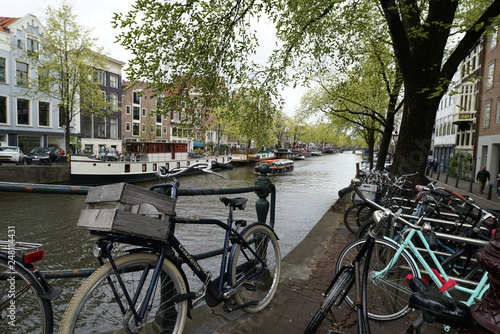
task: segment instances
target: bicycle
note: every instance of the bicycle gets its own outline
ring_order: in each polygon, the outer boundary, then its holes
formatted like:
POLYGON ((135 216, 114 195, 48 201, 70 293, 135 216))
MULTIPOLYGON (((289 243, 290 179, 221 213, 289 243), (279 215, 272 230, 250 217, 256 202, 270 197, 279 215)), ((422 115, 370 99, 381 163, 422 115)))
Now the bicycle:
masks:
POLYGON ((58 298, 63 289, 50 286, 38 270, 33 264, 43 258, 44 254, 41 244, 21 242, 10 240, 0 241, 0 331, 4 333, 19 331, 26 333, 53 333, 53 320, 52 301, 58 298))
MULTIPOLYGON (((144 333, 152 328, 167 333, 181 333, 192 308, 204 300, 210 308, 224 302, 225 310, 232 311, 239 309, 251 313, 259 312, 270 303, 276 291, 280 273, 281 257, 277 238, 273 230, 263 223, 254 223, 247 226, 246 221, 233 219, 233 212, 237 209, 244 210, 247 199, 241 197, 233 198, 223 197, 219 199, 230 209, 226 223, 215 219, 193 219, 177 217, 173 211, 169 213, 169 232, 164 240, 100 231, 90 231, 100 238, 96 243, 96 254, 102 266, 83 283, 71 300, 61 320, 60 333, 87 332, 91 329, 106 332, 117 330, 134 333, 144 333), (175 224, 215 225, 223 229, 225 235, 218 278, 213 278, 210 272, 204 270, 197 260, 180 242, 174 234, 175 224), (191 291, 181 264, 186 264, 203 285, 198 291, 191 291), (115 244, 126 244, 132 246, 124 255, 115 258, 111 251, 115 244)), ((164 168, 158 172, 169 182, 151 187, 150 192, 175 201, 179 184, 175 177, 196 169, 221 176, 213 171, 214 168, 233 168, 230 164, 198 162, 185 169, 168 171, 164 168)))
MULTIPOLYGON (((367 300, 371 301, 370 310, 367 314, 368 318, 381 321, 386 321, 398 319, 410 311, 408 304, 409 289, 402 283, 408 274, 419 277, 423 274, 429 277, 446 296, 451 296, 447 290, 452 281, 457 281, 454 290, 463 292, 469 296, 464 302, 468 306, 472 305, 475 301, 481 299, 489 286, 487 272, 483 270, 479 281, 474 289, 465 286, 469 284, 458 277, 451 277, 444 269, 429 242, 427 237, 455 241, 477 245, 487 245, 486 241, 433 231, 430 223, 426 222, 425 214, 419 217, 417 222, 413 224, 408 221, 401 215, 387 209, 374 213, 377 225, 370 233, 368 239, 359 239, 346 246, 339 256, 336 266, 336 272, 340 272, 341 267, 346 263, 350 263, 351 259, 359 257, 360 249, 366 241, 377 235, 377 228, 383 225, 379 224, 389 218, 398 221, 409 227, 400 236, 399 244, 390 238, 376 239, 373 245, 373 253, 378 256, 371 258, 367 284, 367 300), (418 237, 422 247, 431 259, 426 259, 414 243, 414 236, 418 237)), ((354 295, 346 295, 346 301, 352 306, 354 295)))
MULTIPOLYGON (((358 188, 359 182, 354 179, 352 185, 339 191, 339 198, 354 190, 356 194, 368 203, 379 209, 374 214, 375 225, 366 238, 356 240, 345 247, 339 256, 335 269, 336 275, 324 295, 324 300, 306 327, 305 333, 315 333, 326 316, 333 306, 338 306, 344 300, 352 307, 357 308, 359 320, 358 333, 370 333, 369 319, 383 321, 388 321, 400 318, 410 311, 408 304, 408 299, 411 293, 405 282, 408 275, 421 277, 422 272, 410 252, 416 256, 418 262, 423 268, 423 273, 429 276, 439 288, 443 287, 444 293, 449 296, 446 290, 449 279, 430 248, 423 232, 427 234, 431 231, 429 223, 424 223, 425 215, 419 216, 417 222, 413 223, 401 217, 401 209, 396 213, 364 197, 358 188), (401 235, 402 240, 399 244, 389 238, 377 239, 379 232, 388 225, 393 225, 396 221, 407 226, 407 235, 401 235), (438 269, 434 271, 420 254, 411 241, 416 233, 438 269), (368 302, 370 306, 368 311, 368 302)), ((454 289, 468 293, 470 297, 465 303, 469 305, 482 296, 488 288, 486 271, 475 289, 470 289, 457 285, 454 289)), ((481 244, 481 241, 435 232, 434 235, 439 238, 447 238, 481 244)))

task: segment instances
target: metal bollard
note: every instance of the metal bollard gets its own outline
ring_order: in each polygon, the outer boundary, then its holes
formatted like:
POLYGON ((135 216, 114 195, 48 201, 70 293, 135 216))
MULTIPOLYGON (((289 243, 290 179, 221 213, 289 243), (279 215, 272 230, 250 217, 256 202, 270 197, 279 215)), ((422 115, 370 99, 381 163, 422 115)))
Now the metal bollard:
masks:
POLYGON ((449 176, 450 175, 446 174, 445 183, 446 185, 448 182, 448 180, 449 176))
POLYGON ((488 188, 488 192, 487 197, 488 200, 491 200, 492 192, 492 184, 490 184, 488 188))

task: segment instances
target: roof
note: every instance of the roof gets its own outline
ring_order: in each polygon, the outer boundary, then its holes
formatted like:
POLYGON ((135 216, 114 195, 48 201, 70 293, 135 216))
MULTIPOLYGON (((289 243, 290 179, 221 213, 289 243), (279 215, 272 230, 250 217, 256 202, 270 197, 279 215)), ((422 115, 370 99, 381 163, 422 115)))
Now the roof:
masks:
POLYGON ((16 21, 20 19, 21 18, 4 17, 0 17, 0 32, 6 32, 6 28, 11 24, 16 21))

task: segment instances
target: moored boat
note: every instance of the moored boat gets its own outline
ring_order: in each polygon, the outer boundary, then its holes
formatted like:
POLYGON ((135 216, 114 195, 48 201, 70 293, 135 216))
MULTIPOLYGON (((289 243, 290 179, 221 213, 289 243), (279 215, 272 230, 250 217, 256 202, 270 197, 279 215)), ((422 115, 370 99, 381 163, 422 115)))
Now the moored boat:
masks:
POLYGON ((311 156, 322 156, 322 152, 320 151, 312 151, 311 154, 311 156))
POLYGON ((288 173, 292 172, 294 167, 294 163, 292 160, 286 159, 275 159, 273 160, 265 160, 258 162, 256 166, 255 167, 255 171, 259 174, 258 169, 261 164, 266 164, 268 165, 270 170, 269 172, 273 174, 281 174, 288 173))
POLYGON ((250 163, 254 163, 259 161, 271 159, 275 158, 275 154, 271 151, 267 151, 257 152, 257 148, 233 148, 230 150, 231 154, 231 162, 235 164, 241 163, 242 164, 250 163))
POLYGON ((187 167, 194 162, 205 160, 215 160, 222 163, 229 162, 231 158, 226 156, 211 157, 194 159, 189 158, 187 150, 187 144, 183 143, 147 142, 130 142, 125 145, 126 160, 110 161, 95 159, 84 156, 71 156, 70 164, 71 174, 71 184, 78 185, 98 185, 122 182, 135 182, 156 179, 158 168, 162 166, 166 167, 167 169, 187 167))
POLYGON ((292 150, 288 149, 278 149, 275 153, 276 158, 279 159, 299 160, 305 159, 304 158, 304 156, 301 157, 298 152, 293 152, 292 150))

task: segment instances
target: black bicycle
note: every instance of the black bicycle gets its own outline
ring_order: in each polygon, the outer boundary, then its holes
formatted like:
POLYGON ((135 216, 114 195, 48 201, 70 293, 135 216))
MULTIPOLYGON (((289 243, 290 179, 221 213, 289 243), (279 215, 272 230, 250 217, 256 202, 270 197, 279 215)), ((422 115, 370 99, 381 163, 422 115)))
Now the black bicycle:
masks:
MULTIPOLYGON (((228 220, 224 222, 214 219, 185 219, 176 216, 172 208, 177 197, 178 182, 174 177, 195 170, 213 173, 213 168, 232 168, 231 164, 219 164, 200 162, 185 169, 168 171, 164 169, 160 171, 169 182, 152 187, 150 191, 133 196, 120 195, 123 202, 127 196, 127 204, 136 211, 145 213, 144 224, 132 232, 114 233, 99 231, 90 232, 99 237, 94 251, 102 266, 85 281, 72 298, 61 320, 59 333, 77 333, 92 332, 105 333, 123 330, 128 333, 148 333, 152 331, 167 333, 182 333, 190 309, 204 300, 211 307, 225 302, 225 309, 229 311, 240 309, 252 313, 259 312, 270 303, 276 291, 280 273, 281 257, 277 238, 272 228, 262 223, 247 224, 245 220, 237 220, 233 218, 234 209, 244 210, 247 200, 241 197, 220 199, 229 209, 228 220), (180 242, 173 233, 176 224, 205 225, 214 225, 222 229, 225 236, 222 247, 222 255, 217 277, 212 277, 211 272, 202 268, 198 261, 180 242), (198 291, 191 291, 184 271, 181 266, 186 263, 203 285, 198 291), (144 235, 149 227, 148 215, 167 219, 158 221, 158 230, 164 231, 166 225, 168 233, 160 232, 149 237, 144 235), (124 255, 116 257, 111 251, 124 243, 131 246, 124 255), (161 207, 165 199, 170 199, 169 209, 161 207), (146 206, 138 198, 143 196, 150 198, 146 206), (158 194, 160 202, 156 202, 152 194, 158 194)), ((89 192, 87 202, 105 198, 104 202, 109 203, 110 193, 98 190, 89 192)))

